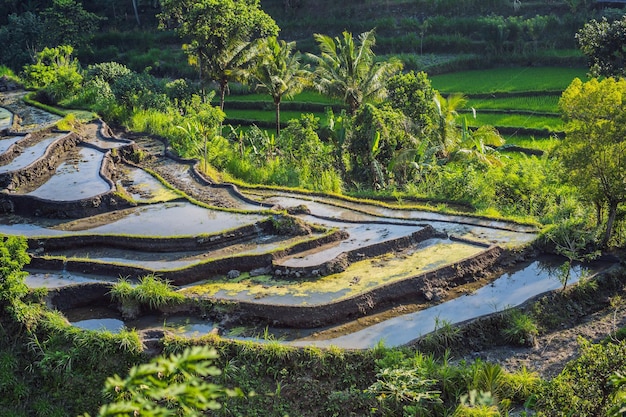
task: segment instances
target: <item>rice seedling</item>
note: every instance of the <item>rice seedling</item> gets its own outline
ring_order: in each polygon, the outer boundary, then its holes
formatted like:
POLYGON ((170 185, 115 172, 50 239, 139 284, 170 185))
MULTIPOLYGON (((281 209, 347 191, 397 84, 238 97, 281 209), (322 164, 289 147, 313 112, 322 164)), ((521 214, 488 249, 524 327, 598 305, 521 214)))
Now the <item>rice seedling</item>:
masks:
POLYGON ((134 293, 137 301, 147 306, 151 309, 157 309, 169 303, 181 302, 184 298, 181 294, 176 293, 169 281, 164 281, 159 279, 154 275, 148 275, 140 278, 139 283, 134 289, 134 293))

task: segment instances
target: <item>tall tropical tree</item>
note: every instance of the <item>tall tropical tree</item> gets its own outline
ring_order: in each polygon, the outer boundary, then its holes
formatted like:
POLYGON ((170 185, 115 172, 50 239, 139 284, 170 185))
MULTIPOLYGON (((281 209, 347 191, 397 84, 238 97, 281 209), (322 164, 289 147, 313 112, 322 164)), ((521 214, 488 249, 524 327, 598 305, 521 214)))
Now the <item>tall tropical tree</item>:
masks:
POLYGON ((294 51, 296 43, 292 42, 279 41, 276 37, 271 37, 262 42, 260 59, 253 76, 258 83, 257 88, 267 91, 272 98, 275 106, 276 118, 276 131, 277 137, 280 133, 280 105, 283 97, 289 98, 296 94, 300 93, 308 84, 310 79, 310 73, 308 69, 308 65, 303 65, 300 61, 300 54, 294 51))
POLYGON ((315 70, 315 85, 321 93, 340 98, 348 105, 350 114, 354 115, 364 101, 369 99, 384 98, 386 94, 385 81, 402 69, 402 63, 396 59, 392 59, 376 63, 373 49, 375 42, 374 30, 360 34, 356 43, 351 33, 344 31, 341 37, 332 38, 328 36, 319 34, 314 35, 321 52, 320 56, 309 54, 317 66, 315 70))
POLYGON ((189 41, 185 48, 186 53, 190 55, 190 61, 199 68, 202 82, 217 81, 220 87, 220 107, 223 111, 225 94, 228 89, 228 81, 243 75, 241 71, 248 65, 253 40, 278 34, 279 29, 274 20, 261 9, 259 0, 161 0, 162 12, 159 16, 161 29, 173 28, 180 37, 189 41))

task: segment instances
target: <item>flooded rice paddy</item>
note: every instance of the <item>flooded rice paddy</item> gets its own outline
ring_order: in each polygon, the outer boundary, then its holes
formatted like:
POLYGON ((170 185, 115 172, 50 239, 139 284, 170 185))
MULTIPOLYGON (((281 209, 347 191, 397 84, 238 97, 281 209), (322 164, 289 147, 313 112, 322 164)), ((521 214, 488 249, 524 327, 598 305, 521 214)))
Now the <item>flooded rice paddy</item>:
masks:
POLYGON ((52 143, 66 135, 64 134, 51 134, 46 137, 36 144, 25 149, 22 153, 17 156, 8 164, 0 167, 0 173, 12 172, 26 167, 44 156, 45 152, 52 143))
MULTIPOLYGON (((517 306, 538 295, 562 287, 557 275, 558 268, 564 263, 563 258, 545 257, 529 264, 515 268, 489 284, 471 293, 414 313, 407 314, 393 318, 352 333, 323 340, 302 340, 291 343, 297 346, 313 345, 318 346, 332 346, 363 349, 373 347, 381 342, 390 347, 404 345, 419 337, 436 330, 438 323, 454 324, 473 319, 517 306)), ((585 274, 601 269, 607 265, 598 265, 589 270, 577 265, 571 268, 570 285, 576 282, 585 274)))
POLYGON ((12 113, 7 110, 7 109, 0 107, 0 131, 10 128, 12 123, 12 113))
POLYGON ((266 304, 303 306, 329 303, 362 293, 377 287, 428 272, 448 263, 453 263, 475 255, 483 251, 482 247, 439 239, 429 239, 407 250, 352 263, 343 272, 309 280, 282 280, 266 276, 251 277, 243 274, 236 280, 220 279, 188 286, 180 291, 184 294, 235 301, 245 301, 266 304))
MULTIPOLYGON (((174 247, 161 251, 120 249, 108 244, 77 245, 60 249, 32 251, 31 255, 96 262, 100 265, 130 265, 158 271, 183 268, 212 259, 232 259, 233 274, 216 273, 207 280, 187 285, 179 291, 188 296, 235 303, 244 302, 262 306, 321 306, 358 296, 481 255, 491 247, 521 248, 536 238, 535 227, 467 216, 443 214, 385 204, 366 203, 334 197, 318 196, 271 190, 237 191, 234 187, 210 184, 199 175, 190 164, 165 157, 163 143, 142 137, 140 144, 152 170, 179 189, 167 187, 144 167, 117 162, 110 178, 103 178, 102 168, 106 153, 113 149, 118 156, 126 142, 109 136, 95 123, 87 126, 83 140, 100 149, 78 146, 65 154, 54 175, 44 183, 23 196, 82 206, 89 198, 115 192, 125 195, 126 206, 97 215, 74 218, 29 218, 13 212, 0 216, 0 234, 27 236, 33 242, 58 237, 70 238, 80 236, 168 239, 183 237, 227 236, 234 230, 251 226, 257 232, 205 248, 187 249, 174 247), (280 215, 266 213, 268 206, 277 209, 306 206, 297 217, 307 225, 320 225, 324 230, 344 231, 339 240, 327 239, 318 244, 315 239, 329 237, 314 226, 308 234, 261 230, 260 222, 280 215), (336 260, 349 253, 352 257, 339 270, 325 276, 287 277, 273 268, 314 268, 336 260), (272 255, 272 261, 259 274, 238 264, 238 257, 257 254, 272 255), (420 242, 415 236, 427 226, 435 228, 436 236, 420 242), (218 205, 236 210, 216 209, 218 205)), ((387 345, 400 345, 433 330, 436 320, 459 322, 521 303, 537 294, 560 286, 541 260, 508 273, 475 292, 417 312, 399 316, 345 335, 308 329, 300 333, 307 334, 318 331, 314 336, 289 342, 298 345, 315 344, 359 348, 371 347, 383 339, 387 345)), ((147 317, 131 322, 122 320, 115 311, 90 308, 65 312, 68 318, 77 327, 118 331, 123 328, 162 328, 190 337, 216 331, 217 323, 190 317, 147 317)), ((27 278, 28 286, 56 288, 78 284, 115 281, 117 276, 93 276, 64 271, 33 270, 27 278)), ((20 171, 43 158, 52 143, 65 134, 46 134, 40 142, 22 149, 20 154, 0 168, 0 173, 20 171)), ((0 140, 0 153, 7 152, 21 137, 8 137, 0 140)), ((9 118, 0 109, 0 127, 9 118)), ((577 278, 581 271, 574 269, 577 278)))
POLYGON ((104 154, 96 149, 80 147, 73 151, 61 165, 57 169, 54 175, 46 182, 41 186, 27 194, 28 195, 52 201, 72 201, 96 196, 111 191, 111 186, 100 174, 100 170, 103 162, 104 154))

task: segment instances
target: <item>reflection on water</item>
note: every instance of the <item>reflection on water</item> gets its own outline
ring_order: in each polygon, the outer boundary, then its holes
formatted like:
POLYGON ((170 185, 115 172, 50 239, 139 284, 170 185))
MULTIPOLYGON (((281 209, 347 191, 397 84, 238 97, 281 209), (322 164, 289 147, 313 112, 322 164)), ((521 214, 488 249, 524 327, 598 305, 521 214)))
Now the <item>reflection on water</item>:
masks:
POLYGON ((53 176, 41 186, 28 194, 40 198, 55 201, 70 201, 84 199, 96 196, 111 191, 111 185, 101 177, 100 171, 104 156, 103 153, 94 149, 82 147, 75 151, 71 157, 60 165, 53 176))
POLYGON ((105 282, 115 282, 118 280, 107 277, 88 275, 64 271, 60 272, 52 272, 33 270, 25 277, 25 282, 29 288, 57 288, 69 285, 82 283, 105 282))
MULTIPOLYGON (((436 322, 458 323, 516 306, 538 295, 562 287, 555 273, 563 263, 563 259, 552 257, 544 257, 539 260, 518 267, 471 294, 466 295, 417 312, 395 317, 350 334, 325 340, 315 340, 301 339, 289 342, 282 342, 297 346, 334 346, 351 349, 362 349, 375 347, 381 340, 390 347, 403 345, 436 329, 436 322)), ((154 329, 163 329, 185 337, 196 337, 217 331, 216 324, 196 317, 176 316, 171 317, 149 316, 136 320, 124 322, 117 312, 102 308, 80 308, 65 312, 67 318, 74 326, 92 330, 105 330, 116 332, 125 327, 139 330, 154 329)), ((578 265, 571 267, 571 284, 576 283, 585 272, 596 272, 605 268, 608 264, 595 264, 588 270, 578 265)), ((315 329, 305 330, 301 329, 293 332, 293 337, 305 337, 315 329)), ((264 342, 263 335, 256 338, 243 338, 264 342)), ((236 333, 232 333, 232 338, 243 339, 236 333)))
MULTIPOLYGON (((555 273, 563 262, 561 258, 545 257, 505 274, 488 285, 481 288, 474 293, 451 300, 421 311, 393 318, 350 334, 331 339, 318 341, 297 341, 292 344, 299 346, 332 346, 361 349, 375 347, 382 339, 387 347, 400 346, 435 330, 436 321, 444 321, 453 324, 458 323, 519 305, 531 298, 548 291, 557 289, 562 286, 555 273)), ((570 283, 575 283, 580 279, 583 269, 579 264, 571 268, 570 283)), ((593 271, 605 268, 606 264, 593 265, 593 271)))
POLYGON ((87 330, 108 331, 114 333, 119 333, 122 329, 149 330, 155 330, 155 329, 167 331, 183 337, 199 337, 216 331, 216 324, 212 322, 195 317, 177 316, 166 317, 153 315, 145 316, 135 320, 124 320, 117 311, 102 307, 92 308, 85 307, 72 309, 65 311, 64 314, 71 324, 76 327, 87 330))
POLYGON ((317 305, 337 301, 342 298, 363 293, 377 287, 409 278, 430 271, 445 264, 450 264, 478 254, 485 250, 482 247, 449 240, 429 239, 403 251, 388 254, 352 263, 342 272, 319 278, 304 280, 281 280, 275 277, 250 277, 244 276, 238 280, 210 280, 185 287, 184 292, 200 296, 210 296, 222 299, 251 302, 260 304, 299 305, 317 305))
POLYGON ((11 116, 12 114, 7 109, 0 107, 0 130, 3 130, 11 127, 11 116))
POLYGON ((25 149, 21 154, 17 156, 8 164, 0 167, 0 173, 4 173, 18 170, 27 166, 43 156, 48 147, 56 140, 64 136, 63 134, 59 135, 50 136, 30 147, 25 149))

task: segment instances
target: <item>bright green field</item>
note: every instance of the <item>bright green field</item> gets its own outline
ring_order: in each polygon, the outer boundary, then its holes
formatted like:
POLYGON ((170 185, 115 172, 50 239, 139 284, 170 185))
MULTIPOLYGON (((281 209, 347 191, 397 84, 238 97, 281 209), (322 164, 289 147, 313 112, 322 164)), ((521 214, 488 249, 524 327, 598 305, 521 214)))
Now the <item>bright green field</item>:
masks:
POLYGON ((473 127, 485 125, 508 127, 516 127, 532 129, 543 129, 552 132, 563 130, 563 123, 561 118, 557 117, 530 115, 510 114, 487 114, 478 112, 475 120, 471 115, 467 115, 466 118, 468 125, 473 127))
MULTIPOLYGON (((227 122, 230 119, 244 120, 268 122, 275 122, 275 111, 246 110, 231 110, 225 109, 227 122)), ((292 119, 299 119, 303 112, 295 111, 281 111, 280 116, 281 123, 285 123, 292 119)), ((321 120, 324 120, 326 116, 324 113, 312 113, 321 120)))
POLYGON ((586 68, 528 67, 526 68, 502 68, 459 72, 434 76, 430 77, 433 87, 443 93, 459 92, 468 95, 475 94, 543 91, 562 91, 577 77, 586 80, 586 68))
POLYGON ((527 110, 541 112, 558 112, 558 103, 561 95, 541 95, 539 96, 505 97, 499 98, 469 99, 466 108, 485 109, 522 110, 527 110))
MULTIPOLYGON (((282 102, 300 102, 326 104, 334 104, 341 103, 339 100, 333 99, 316 92, 310 91, 305 91, 291 98, 283 98, 282 102)), ((265 102, 272 103, 272 99, 270 95, 261 93, 253 93, 255 94, 235 95, 229 95, 225 97, 225 102, 233 101, 260 102, 265 102)))
POLYGON ((561 141, 561 140, 555 137, 544 138, 522 135, 503 135, 506 141, 506 145, 514 145, 525 148, 532 149, 537 149, 545 151, 549 151, 555 148, 561 141))

